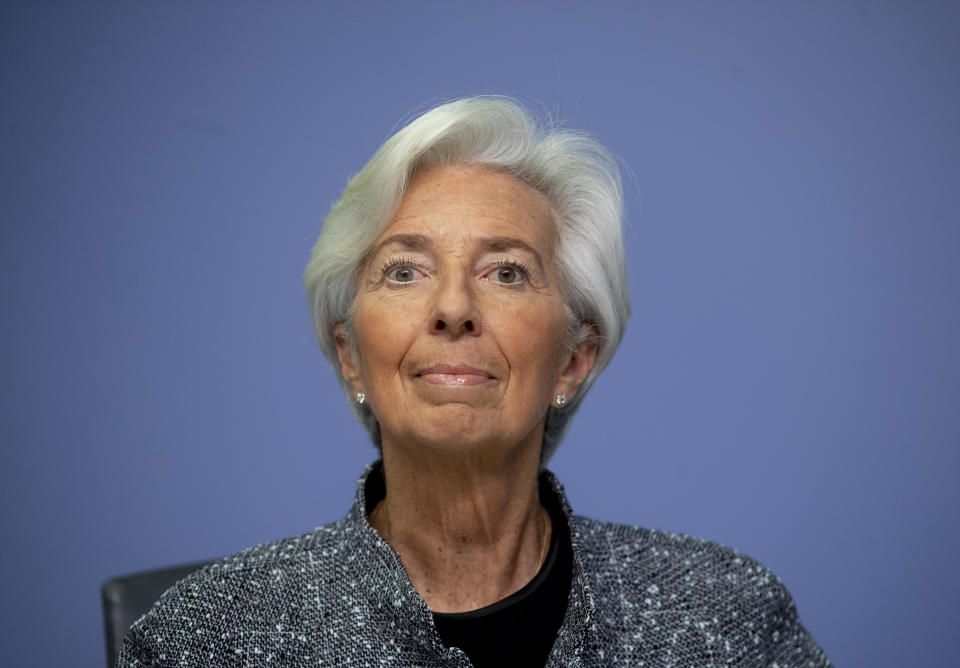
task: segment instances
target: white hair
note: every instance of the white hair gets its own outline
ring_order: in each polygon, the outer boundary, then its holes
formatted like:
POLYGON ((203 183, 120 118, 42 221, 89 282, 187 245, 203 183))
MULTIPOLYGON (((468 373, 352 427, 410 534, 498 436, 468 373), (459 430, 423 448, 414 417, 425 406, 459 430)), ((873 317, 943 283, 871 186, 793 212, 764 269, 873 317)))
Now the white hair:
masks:
POLYGON ((320 347, 336 372, 348 401, 378 448, 380 444, 379 424, 368 406, 355 403, 351 388, 341 374, 333 329, 342 323, 346 340, 352 341, 352 309, 357 290, 358 273, 367 253, 388 225, 415 171, 438 164, 487 167, 508 173, 543 193, 553 208, 558 235, 557 255, 569 323, 568 339, 571 351, 593 331, 597 350, 595 365, 575 396, 563 406, 548 409, 541 459, 545 465, 561 441, 574 414, 596 377, 607 366, 622 338, 629 313, 628 288, 622 240, 622 198, 620 174, 613 156, 601 145, 585 133, 558 127, 550 118, 539 119, 517 101, 499 96, 480 96, 456 100, 428 110, 390 137, 348 184, 327 215, 304 273, 305 287, 320 347))

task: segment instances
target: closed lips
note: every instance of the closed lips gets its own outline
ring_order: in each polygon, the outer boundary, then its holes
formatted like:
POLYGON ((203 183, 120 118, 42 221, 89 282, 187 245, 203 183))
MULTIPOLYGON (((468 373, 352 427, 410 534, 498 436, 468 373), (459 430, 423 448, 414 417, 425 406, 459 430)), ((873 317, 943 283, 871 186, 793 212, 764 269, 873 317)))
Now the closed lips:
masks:
POLYGON ((494 377, 484 370, 472 367, 462 366, 438 365, 424 369, 417 373, 418 377, 431 384, 455 386, 467 386, 478 385, 490 380, 494 377))

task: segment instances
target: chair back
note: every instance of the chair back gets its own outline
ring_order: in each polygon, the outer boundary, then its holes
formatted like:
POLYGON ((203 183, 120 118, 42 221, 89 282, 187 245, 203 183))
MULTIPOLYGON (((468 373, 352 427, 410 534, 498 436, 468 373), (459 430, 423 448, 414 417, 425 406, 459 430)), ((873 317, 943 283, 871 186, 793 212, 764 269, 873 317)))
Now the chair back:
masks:
POLYGON ((207 561, 141 572, 112 578, 103 583, 101 590, 106 638, 107 660, 108 668, 114 668, 124 638, 131 625, 148 611, 164 592, 174 584, 196 570, 212 562, 207 561))

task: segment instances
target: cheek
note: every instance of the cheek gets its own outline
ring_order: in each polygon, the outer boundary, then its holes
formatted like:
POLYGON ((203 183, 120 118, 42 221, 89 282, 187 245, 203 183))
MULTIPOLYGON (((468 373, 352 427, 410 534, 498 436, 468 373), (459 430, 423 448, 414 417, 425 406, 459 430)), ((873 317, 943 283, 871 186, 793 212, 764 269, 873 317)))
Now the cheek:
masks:
POLYGON ((512 365, 517 372, 525 372, 527 382, 545 386, 543 391, 548 391, 559 377, 564 365, 564 353, 565 321, 552 310, 531 309, 517 312, 505 325, 505 339, 511 341, 512 357, 512 365))
POLYGON ((356 333, 359 362, 362 375, 368 380, 396 373, 407 349, 412 329, 408 309, 404 309, 389 300, 357 300, 354 312, 354 329, 356 333))

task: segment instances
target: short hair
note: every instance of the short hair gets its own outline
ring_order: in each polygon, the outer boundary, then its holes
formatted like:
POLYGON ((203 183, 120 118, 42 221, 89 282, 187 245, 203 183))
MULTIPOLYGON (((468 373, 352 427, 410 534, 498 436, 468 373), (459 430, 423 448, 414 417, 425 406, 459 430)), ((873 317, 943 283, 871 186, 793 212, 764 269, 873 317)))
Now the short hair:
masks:
POLYGON ((369 406, 356 403, 341 372, 333 329, 340 322, 347 340, 352 341, 352 315, 359 272, 369 250, 388 225, 415 171, 436 165, 458 165, 482 167, 507 172, 546 196, 554 213, 558 242, 557 255, 568 319, 568 340, 571 351, 595 329, 596 364, 574 397, 563 406, 549 408, 540 460, 544 466, 563 438, 573 416, 595 379, 611 360, 623 336, 630 308, 622 238, 623 205, 620 174, 615 159, 603 146, 584 132, 563 128, 545 114, 539 117, 516 100, 498 96, 480 96, 460 99, 436 106, 408 123, 383 144, 359 173, 352 177, 326 217, 304 273, 305 288, 321 350, 333 366, 347 400, 379 449, 380 428, 369 406))

